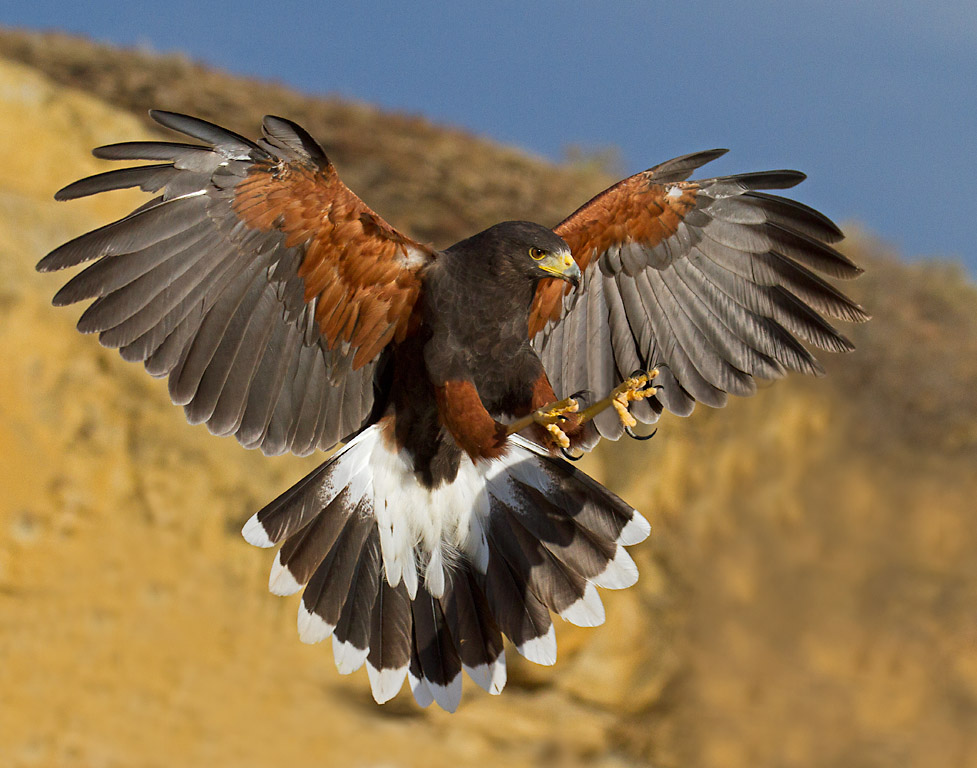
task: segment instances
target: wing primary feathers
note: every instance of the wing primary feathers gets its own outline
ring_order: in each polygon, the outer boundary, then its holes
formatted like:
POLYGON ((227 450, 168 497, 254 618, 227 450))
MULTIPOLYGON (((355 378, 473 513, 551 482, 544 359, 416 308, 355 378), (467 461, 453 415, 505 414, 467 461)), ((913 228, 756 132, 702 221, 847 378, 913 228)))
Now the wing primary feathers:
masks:
POLYGON ((306 131, 296 123, 281 117, 268 115, 263 118, 262 129, 265 136, 273 145, 299 156, 307 156, 322 168, 329 166, 329 160, 321 145, 306 131))
POLYGON ((710 179, 709 182, 733 182, 745 189, 751 190, 764 189, 786 189, 791 188, 799 184, 807 178, 806 174, 799 171, 786 169, 744 173, 710 179))
POLYGON ((208 121, 183 114, 154 109, 149 111, 150 117, 159 124, 170 129, 193 137, 212 145, 218 151, 224 151, 231 150, 236 157, 250 157, 250 152, 256 152, 263 156, 268 156, 257 144, 234 132, 228 130, 208 121))
MULTIPOLYGON (((189 381, 193 382, 192 397, 186 405, 186 416, 192 424, 207 422, 213 415, 234 359, 251 324, 253 309, 258 306, 263 290, 263 281, 259 270, 254 270, 242 291, 237 296, 239 300, 229 303, 225 321, 209 329, 205 323, 198 335, 178 379, 181 384, 187 381, 187 373, 192 374, 189 381)), ((211 313, 207 320, 219 317, 216 313, 211 313)), ((171 392, 174 402, 178 402, 171 392)))
POLYGON ((97 158, 109 160, 134 160, 165 161, 181 168, 192 158, 197 158, 203 161, 199 166, 187 166, 193 170, 201 170, 214 165, 212 147, 174 142, 133 141, 100 146, 92 150, 92 154, 97 158))
POLYGON ((161 165, 143 166, 109 171, 88 177, 67 185, 54 194, 55 200, 64 201, 80 198, 103 192, 138 187, 147 192, 156 192, 171 182, 179 172, 170 163, 161 165))
POLYGON ((757 202, 768 219, 788 228, 794 229, 823 242, 834 243, 841 241, 845 236, 840 228, 829 218, 815 209, 794 200, 753 190, 745 193, 741 197, 757 202))
POLYGON ((121 254, 111 259, 101 259, 77 274, 56 293, 52 303, 56 306, 64 306, 91 298, 97 298, 121 289, 162 263, 187 250, 203 240, 209 231, 207 222, 201 221, 152 246, 135 253, 121 254))
POLYGON ((727 326, 725 319, 713 310, 685 279, 683 269, 676 265, 662 279, 674 298, 685 310, 688 321, 702 339, 706 341, 700 354, 702 373, 712 385, 731 394, 742 396, 754 394, 757 388, 753 376, 769 378, 776 373, 776 367, 765 365, 761 357, 727 326))
POLYGON ((848 258, 832 247, 800 232, 795 231, 776 223, 770 222, 767 226, 774 241, 775 249, 828 275, 840 279, 849 280, 859 276, 864 271, 848 258))
MULTIPOLYGON (((221 256, 220 252, 209 253, 205 246, 206 237, 199 237, 185 243, 168 240, 167 244, 181 246, 181 250, 141 275, 135 276, 118 290, 105 290, 100 285, 97 299, 86 309, 78 323, 78 329, 84 333, 101 332, 100 341, 104 346, 119 347, 127 345, 144 334, 156 329, 169 311, 192 293, 201 273, 210 275, 221 262, 214 264, 210 260, 221 256)), ((116 257, 93 264, 91 269, 124 258, 116 257)))
POLYGON ((697 262, 698 271, 713 287, 745 310, 751 326, 756 332, 756 336, 752 337, 760 350, 793 370, 816 375, 822 370, 816 360, 791 333, 792 331, 802 337, 816 337, 812 329, 804 328, 800 319, 787 317, 774 298, 770 288, 759 289, 752 283, 724 270, 709 258, 697 262))
MULTIPOLYGON (((616 368, 613 353, 609 312, 604 296, 602 275, 596 270, 591 273, 591 280, 587 286, 587 347, 589 376, 584 386, 571 388, 574 392, 586 389, 594 393, 607 393, 624 377, 616 368)), ((594 426, 601 432, 613 428, 620 420, 612 408, 594 418, 594 426)), ((638 367, 636 366, 627 370, 627 375, 638 367)))
MULTIPOLYGON (((281 309, 273 297, 262 291, 258 296, 254 306, 247 311, 247 329, 241 334, 241 341, 227 366, 227 371, 224 381, 220 384, 213 412, 208 420, 208 426, 212 433, 219 435, 229 435, 238 432, 248 402, 249 392, 256 382, 257 371, 271 335, 275 327, 274 316, 281 309)), ((205 377, 198 392, 198 397, 207 395, 205 377)), ((212 366, 211 370, 221 370, 212 366)))
POLYGON ((289 373, 294 373, 301 347, 300 341, 301 331, 292 325, 276 324, 273 333, 264 350, 254 376, 251 395, 247 400, 238 433, 242 443, 246 448, 265 437, 271 447, 275 441, 269 433, 269 425, 285 387, 285 381, 289 373))
POLYGON ((723 407, 726 403, 726 395, 706 379, 690 353, 697 351, 701 337, 689 322, 685 309, 675 301, 673 296, 658 274, 651 271, 646 271, 635 277, 644 308, 657 320, 661 330, 655 329, 661 335, 675 340, 675 344, 663 351, 663 360, 673 371, 680 374, 683 387, 697 400, 713 407, 723 407))
POLYGON ((200 221, 205 212, 196 199, 185 197, 164 202, 82 235, 55 249, 41 260, 37 266, 39 272, 48 272, 73 266, 105 256, 109 256, 141 250, 184 230, 191 224, 200 221))
POLYGON ((721 157, 727 153, 729 149, 714 149, 689 154, 673 159, 649 168, 645 173, 653 181, 663 183, 682 181, 686 180, 698 168, 721 157))
POLYGON ((712 284, 697 268, 690 259, 676 265, 674 269, 698 308, 699 317, 697 321, 700 329, 711 329, 713 323, 717 329, 717 346, 721 347, 725 358, 738 368, 754 376, 766 379, 781 378, 786 372, 781 363, 772 355, 775 351, 764 337, 765 328, 750 311, 735 302, 712 284))
MULTIPOLYGON (((206 252, 212 261, 203 269, 189 270, 167 287, 126 321, 127 329, 120 326, 116 330, 125 336, 121 343, 143 330, 140 336, 124 344, 120 350, 126 360, 145 360, 149 372, 155 375, 168 375, 175 369, 183 354, 192 343, 207 317, 204 307, 210 292, 215 289, 222 290, 234 280, 234 252, 218 243, 209 248, 207 239, 199 241, 199 247, 206 252)), ((104 344, 109 339, 99 338, 104 344)))

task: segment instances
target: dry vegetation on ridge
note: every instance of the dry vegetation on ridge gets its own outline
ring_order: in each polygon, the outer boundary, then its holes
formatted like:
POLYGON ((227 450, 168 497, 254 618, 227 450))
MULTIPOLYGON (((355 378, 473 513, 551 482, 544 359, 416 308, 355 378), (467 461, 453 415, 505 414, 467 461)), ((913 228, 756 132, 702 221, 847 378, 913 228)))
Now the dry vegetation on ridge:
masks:
POLYGON ((57 205, 49 197, 58 186, 98 167, 86 152, 93 144, 151 135, 144 111, 151 106, 197 113, 252 136, 266 111, 297 119, 322 140, 348 182, 385 216, 418 236, 443 245, 504 217, 554 222, 610 180, 592 168, 556 168, 515 151, 414 118, 300 94, 208 70, 182 58, 117 50, 61 36, 0 31, 0 136, 6 149, 0 182, 0 443, 6 477, 0 508, 0 763, 13 766, 438 765, 871 766, 976 766, 977 751, 977 290, 956 266, 903 263, 857 232, 845 249, 869 271, 849 288, 876 319, 851 331, 857 353, 826 359, 826 379, 791 378, 718 412, 701 408, 688 420, 666 417, 655 441, 602 446, 588 467, 650 517, 654 534, 636 553, 643 577, 636 588, 607 596, 608 625, 592 631, 560 627, 560 661, 546 670, 513 659, 510 688, 498 699, 469 690, 457 716, 418 710, 407 697, 376 709, 363 676, 338 677, 327 648, 301 646, 294 634, 295 602, 266 594, 267 555, 242 543, 236 530, 249 513, 301 475, 313 460, 265 459, 186 425, 160 384, 71 328, 77 313, 48 306, 59 276, 37 276, 32 266, 48 248, 129 208, 137 195, 57 205))

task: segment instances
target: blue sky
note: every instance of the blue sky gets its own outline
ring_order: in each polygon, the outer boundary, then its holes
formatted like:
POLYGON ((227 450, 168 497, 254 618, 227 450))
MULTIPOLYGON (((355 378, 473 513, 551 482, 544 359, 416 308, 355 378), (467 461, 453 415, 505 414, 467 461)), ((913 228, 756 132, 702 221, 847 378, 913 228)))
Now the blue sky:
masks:
POLYGON ((232 4, 168 0, 164 3, 34 1, 0 9, 0 24, 78 32, 103 41, 179 52, 230 71, 281 81, 309 93, 341 95, 428 117, 558 160, 570 144, 594 149, 618 147, 624 172, 636 171, 675 155, 715 146, 730 147, 730 154, 710 167, 716 174, 787 166, 810 175, 796 195, 840 221, 856 220, 910 257, 938 256, 964 261, 977 276, 977 207, 972 196, 977 167, 977 4, 972 0, 901 2, 894 0, 770 0, 682 2, 506 2, 318 3, 282 0, 273 4, 240 0, 232 4))

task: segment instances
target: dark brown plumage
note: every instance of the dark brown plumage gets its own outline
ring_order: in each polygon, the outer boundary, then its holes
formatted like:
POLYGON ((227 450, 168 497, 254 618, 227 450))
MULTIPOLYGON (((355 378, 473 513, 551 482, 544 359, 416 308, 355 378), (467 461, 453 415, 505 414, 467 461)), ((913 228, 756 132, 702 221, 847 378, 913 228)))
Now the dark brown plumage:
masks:
POLYGON ((137 142, 99 148, 98 157, 155 163, 85 178, 57 193, 62 200, 135 185, 158 196, 132 214, 53 250, 37 267, 43 272, 95 261, 57 292, 56 305, 92 299, 78 326, 169 381, 170 394, 192 421, 269 454, 343 448, 248 521, 243 535, 256 546, 281 545, 269 581, 276 595, 303 591, 297 628, 307 643, 331 637, 340 672, 366 665, 376 701, 387 701, 409 680, 417 701, 454 709, 461 698, 461 670, 493 694, 506 684, 502 633, 529 659, 549 665, 557 659, 551 613, 579 625, 599 625, 604 615, 597 588, 624 588, 638 577, 625 548, 648 535, 647 522, 630 506, 556 455, 560 439, 581 450, 625 430, 613 409, 549 415, 543 411, 558 398, 579 393, 585 404, 603 397, 634 372, 661 367, 656 390, 633 391, 633 417, 652 424, 664 409, 687 415, 697 400, 720 407, 728 395, 754 392, 756 379, 822 370, 806 346, 845 352, 852 347, 823 317, 862 322, 866 313, 815 273, 847 280, 860 270, 830 246, 842 235, 829 219, 799 203, 758 190, 793 187, 804 175, 781 170, 688 182, 691 172, 723 153, 719 149, 672 160, 624 180, 590 201, 552 230, 527 222, 502 222, 439 253, 396 231, 345 186, 319 145, 299 127, 281 118, 267 117, 257 143, 196 118, 154 111, 154 119, 205 144, 137 142), (525 419, 524 435, 511 434, 514 419, 525 419))

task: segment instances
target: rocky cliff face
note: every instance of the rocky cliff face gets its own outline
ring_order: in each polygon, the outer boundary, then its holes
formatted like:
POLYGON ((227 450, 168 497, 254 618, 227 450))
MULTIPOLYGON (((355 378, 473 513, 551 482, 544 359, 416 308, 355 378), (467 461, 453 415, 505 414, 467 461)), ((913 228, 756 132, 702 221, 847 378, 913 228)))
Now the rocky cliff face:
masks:
POLYGON ((553 669, 524 664, 512 652, 509 688, 498 699, 469 688, 458 714, 419 710, 407 694, 381 709, 373 704, 363 672, 346 679, 335 672, 329 648, 304 646, 295 637, 296 600, 272 597, 265 590, 270 554, 247 546, 236 531, 251 513, 307 471, 318 459, 268 459, 186 424, 160 383, 72 329, 79 310, 49 307, 61 277, 35 274, 32 266, 49 248, 132 208, 141 197, 124 193, 65 205, 50 200, 55 188, 100 168, 88 153, 94 145, 149 136, 147 125, 132 113, 48 79, 39 69, 0 60, 0 342, 4 363, 0 371, 0 755, 8 766, 520 765, 797 766, 977 765, 977 511, 977 291, 949 269, 900 266, 863 241, 854 254, 874 266, 857 290, 877 319, 855 335, 861 349, 851 359, 830 361, 827 380, 781 382, 722 411, 698 410, 688 421, 667 417, 651 443, 604 446, 586 467, 647 514, 653 536, 636 553, 643 577, 636 588, 606 595, 608 625, 594 630, 559 628, 560 659, 553 669))

